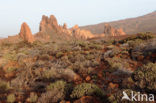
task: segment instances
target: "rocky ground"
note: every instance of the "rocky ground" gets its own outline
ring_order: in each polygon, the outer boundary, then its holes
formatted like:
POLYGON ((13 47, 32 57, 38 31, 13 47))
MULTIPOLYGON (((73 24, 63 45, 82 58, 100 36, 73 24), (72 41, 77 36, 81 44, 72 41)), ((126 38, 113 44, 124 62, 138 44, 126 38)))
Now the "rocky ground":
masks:
POLYGON ((7 102, 12 103, 16 102, 19 103, 123 103, 127 103, 127 101, 121 101, 122 95, 122 91, 124 90, 128 91, 132 90, 138 92, 150 94, 148 93, 156 93, 156 37, 150 33, 142 33, 137 35, 120 39, 116 39, 112 40, 108 39, 76 40, 69 41, 60 43, 54 42, 42 42, 37 40, 32 43, 27 43, 23 41, 15 42, 16 43, 4 42, 4 41, 0 43, 0 103, 5 103, 7 102))

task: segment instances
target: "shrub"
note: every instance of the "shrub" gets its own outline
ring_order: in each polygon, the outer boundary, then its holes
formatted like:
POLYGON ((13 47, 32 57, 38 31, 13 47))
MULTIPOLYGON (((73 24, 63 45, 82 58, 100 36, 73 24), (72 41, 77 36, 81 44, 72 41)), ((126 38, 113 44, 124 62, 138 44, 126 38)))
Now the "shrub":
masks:
POLYGON ((138 33, 136 38, 144 40, 146 40, 154 38, 154 35, 150 32, 147 32, 143 33, 138 33))
POLYGON ((106 57, 113 57, 117 55, 121 52, 119 48, 113 47, 112 50, 108 50, 104 55, 106 57))
POLYGON ((8 60, 14 60, 12 61, 16 60, 16 52, 14 51, 6 53, 3 55, 3 59, 4 58, 8 60))
POLYGON ((36 94, 32 92, 33 93, 30 93, 29 101, 32 103, 36 103, 36 102, 38 98, 37 94, 36 94))
POLYGON ((130 89, 125 89, 125 90, 121 90, 116 93, 110 95, 108 98, 109 103, 136 103, 136 101, 132 102, 133 101, 129 102, 126 100, 122 100, 123 95, 123 91, 130 97, 131 97, 131 91, 135 92, 133 93, 137 93, 137 92, 130 89))
POLYGON ((91 60, 95 58, 95 56, 91 54, 88 54, 86 57, 87 60, 91 60))
POLYGON ((14 94, 9 94, 7 97, 7 102, 12 103, 14 103, 16 100, 16 98, 14 94))
POLYGON ((59 80, 61 81, 57 81, 53 83, 51 83, 51 84, 47 86, 47 92, 42 94, 40 98, 38 100, 39 103, 51 103, 60 102, 60 101, 65 99, 68 93, 70 93, 71 85, 69 85, 64 81, 59 80))
POLYGON ((135 47, 144 42, 142 41, 144 40, 138 39, 134 40, 131 40, 127 42, 129 46, 130 47, 134 48, 135 47))
POLYGON ((39 58, 39 59, 44 60, 49 60, 50 59, 48 54, 42 54, 44 55, 40 55, 39 58))
POLYGON ((4 81, 0 80, 0 92, 4 92, 8 91, 10 87, 9 85, 10 84, 4 81))
POLYGON ((73 81, 75 76, 77 76, 77 74, 71 69, 63 69, 59 68, 59 69, 56 68, 52 68, 49 70, 44 71, 42 76, 44 80, 45 79, 54 79, 52 80, 61 79, 63 78, 65 80, 69 81, 73 81))
POLYGON ((83 96, 97 96, 101 98, 104 97, 104 92, 101 90, 103 89, 101 89, 97 86, 94 84, 87 83, 83 83, 81 84, 76 86, 73 90, 71 96, 70 94, 71 98, 81 98, 83 96))
POLYGON ((6 72, 8 73, 13 72, 17 70, 17 68, 11 67, 9 67, 6 72))
POLYGON ((110 68, 108 68, 110 69, 106 71, 110 72, 114 72, 119 69, 122 69, 124 64, 123 63, 120 58, 114 57, 112 58, 105 59, 109 62, 108 63, 110 68))
POLYGON ((58 58, 60 58, 65 55, 64 54, 63 52, 59 52, 55 54, 57 55, 55 56, 58 58))
POLYGON ((156 64, 152 63, 148 63, 147 65, 143 65, 142 67, 137 69, 133 74, 133 78, 137 86, 142 89, 146 89, 154 92, 155 90, 156 92, 156 84, 155 79, 156 81, 156 74, 155 76, 156 72, 156 64))
POLYGON ((61 90, 59 91, 64 91, 65 85, 66 87, 66 82, 62 81, 57 81, 54 83, 52 83, 48 85, 46 89, 49 90, 54 90, 55 88, 61 90))
POLYGON ((92 67, 96 67, 100 65, 100 63, 96 60, 94 59, 91 64, 92 67))
POLYGON ((131 41, 140 40, 138 39, 143 40, 148 40, 154 38, 154 35, 152 33, 148 32, 144 33, 139 33, 135 36, 132 36, 118 42, 121 43, 128 43, 126 42, 133 40, 131 41))
POLYGON ((86 47, 88 44, 87 43, 83 41, 79 41, 78 44, 80 47, 86 47))
POLYGON ((1 47, 10 47, 14 44, 7 42, 3 41, 1 44, 1 47))
POLYGON ((90 43, 89 48, 94 49, 99 49, 97 50, 102 49, 102 46, 98 44, 91 44, 90 43))

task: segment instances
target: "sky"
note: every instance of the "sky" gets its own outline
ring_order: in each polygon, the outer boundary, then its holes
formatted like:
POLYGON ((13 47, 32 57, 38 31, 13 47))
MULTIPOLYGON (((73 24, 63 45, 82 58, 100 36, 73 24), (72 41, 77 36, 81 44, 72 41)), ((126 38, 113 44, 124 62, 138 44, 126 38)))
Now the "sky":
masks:
POLYGON ((150 13, 156 10, 156 0, 0 0, 0 37, 5 37, 9 35, 14 35, 19 33, 21 24, 24 22, 28 22, 27 23, 30 27, 33 33, 35 33, 39 31, 39 24, 43 15, 48 15, 46 16, 55 15, 57 19, 59 24, 63 25, 64 22, 67 23, 68 27, 71 27, 77 24, 81 26, 100 23, 103 22, 115 21, 118 20, 123 19, 140 16, 150 13))

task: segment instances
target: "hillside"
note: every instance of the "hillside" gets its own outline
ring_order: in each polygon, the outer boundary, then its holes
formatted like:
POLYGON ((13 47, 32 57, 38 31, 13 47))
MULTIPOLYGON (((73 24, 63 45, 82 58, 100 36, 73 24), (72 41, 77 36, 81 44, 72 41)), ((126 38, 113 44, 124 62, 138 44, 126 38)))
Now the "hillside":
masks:
MULTIPOLYGON (((151 100, 154 103, 156 91, 156 43, 156 35, 149 32, 143 33, 139 33, 132 35, 126 35, 120 27, 120 30, 109 25, 105 25, 104 34, 98 35, 94 35, 89 31, 80 29, 77 25, 70 29, 67 28, 67 24, 59 25, 54 15, 48 16, 43 15, 40 24, 38 33, 32 35, 31 29, 26 22, 22 23, 20 31, 17 35, 9 36, 0 40, 0 103, 128 103, 132 101, 122 99, 122 93, 124 92, 129 94, 131 92, 143 94, 152 95, 151 100)), ((142 103, 149 103, 148 98, 143 98, 142 103)))
MULTIPOLYGON (((156 78, 156 37, 149 33, 143 33, 141 34, 135 35, 118 39, 110 40, 111 39, 106 40, 103 38, 92 40, 78 40, 66 42, 58 43, 51 40, 48 42, 42 42, 36 39, 32 44, 31 42, 27 43, 16 36, 5 39, 0 43, 0 103, 126 103, 130 101, 124 100, 121 101, 123 91, 128 92, 134 91, 135 92, 140 91, 140 93, 149 94, 149 93, 156 94, 155 82, 156 78), (7 39, 11 39, 17 42, 13 43, 7 39)), ((23 25, 20 34, 24 31, 25 37, 27 37, 26 34, 32 32, 27 32, 28 27, 24 23, 23 25)), ((142 101, 145 103, 146 100, 142 101)), ((155 100, 151 99, 153 101, 155 100)))
POLYGON ((111 22, 107 22, 93 25, 91 25, 80 27, 81 29, 85 29, 90 31, 95 34, 100 34, 104 32, 104 26, 105 24, 109 24, 114 27, 117 28, 123 28, 124 32, 126 32, 128 34, 134 34, 140 32, 147 32, 147 31, 151 32, 156 33, 156 11, 154 12, 153 12, 149 14, 142 16, 134 18, 131 18, 123 20, 115 21, 111 22))

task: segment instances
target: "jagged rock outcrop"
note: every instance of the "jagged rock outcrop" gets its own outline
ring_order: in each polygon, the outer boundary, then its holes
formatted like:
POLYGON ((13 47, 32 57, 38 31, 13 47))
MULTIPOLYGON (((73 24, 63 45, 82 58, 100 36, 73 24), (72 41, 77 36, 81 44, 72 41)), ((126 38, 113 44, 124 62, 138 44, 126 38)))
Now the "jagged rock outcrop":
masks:
POLYGON ((81 30, 78 26, 79 25, 76 25, 71 29, 73 36, 74 37, 78 39, 86 39, 94 37, 94 35, 89 31, 85 30, 81 30))
POLYGON ((35 40, 32 34, 31 30, 27 24, 27 23, 24 22, 21 26, 21 29, 19 35, 23 40, 29 43, 33 43, 35 40))
POLYGON ((48 17, 44 15, 43 14, 42 19, 40 23, 40 27, 39 31, 42 32, 46 32, 50 30, 52 30, 56 32, 59 32, 60 28, 60 26, 58 24, 56 17, 53 15, 52 15, 49 17, 48 17))
POLYGON ((65 23, 64 22, 63 29, 67 29, 67 24, 65 23))
POLYGON ((44 15, 43 17, 42 15, 42 19, 40 25, 39 33, 37 35, 43 38, 53 38, 51 39, 58 38, 68 38, 73 37, 77 39, 86 39, 90 38, 94 36, 90 31, 84 30, 79 30, 81 29, 77 26, 79 25, 74 26, 72 29, 68 29, 67 26, 67 25, 65 22, 63 26, 58 25, 57 19, 56 19, 54 15, 52 15, 49 17, 48 17, 44 15))
POLYGON ((122 28, 118 29, 113 28, 113 27, 108 24, 105 24, 104 29, 104 34, 107 36, 118 36, 125 35, 125 33, 122 28))

